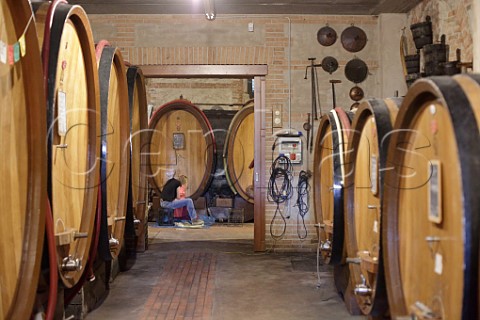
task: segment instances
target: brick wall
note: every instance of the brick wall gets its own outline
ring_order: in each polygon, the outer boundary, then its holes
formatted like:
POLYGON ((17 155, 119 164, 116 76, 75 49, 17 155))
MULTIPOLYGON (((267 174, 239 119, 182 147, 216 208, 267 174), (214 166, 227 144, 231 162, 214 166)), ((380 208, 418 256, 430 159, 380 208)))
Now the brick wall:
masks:
MULTIPOLYGON (((446 42, 450 45, 449 56, 449 60, 455 60, 455 49, 460 48, 462 52, 462 61, 471 62, 473 58, 473 43, 472 39, 474 19, 473 6, 473 0, 424 0, 408 14, 408 20, 409 24, 425 21, 425 18, 428 14, 432 20, 432 26, 434 37, 434 41, 438 41, 442 34, 446 34, 446 42)), ((414 45, 411 39, 411 33, 407 29, 410 42, 411 53, 413 53, 414 45)))
MULTIPOLYGON (((355 57, 363 59, 369 67, 368 79, 359 85, 365 91, 365 98, 380 97, 386 91, 390 97, 397 90, 404 90, 403 74, 390 71, 382 76, 381 56, 389 56, 390 50, 399 56, 398 46, 401 28, 395 27, 391 37, 396 38, 391 48, 381 43, 380 30, 385 28, 390 19, 386 17, 380 26, 378 16, 300 16, 282 17, 250 16, 246 17, 218 16, 215 21, 207 21, 203 16, 195 15, 90 15, 95 40, 108 39, 112 45, 120 47, 125 59, 134 64, 268 64, 268 74, 266 78, 266 153, 265 166, 267 174, 263 179, 268 180, 272 157, 271 147, 274 141, 271 112, 273 106, 280 107, 283 113, 283 126, 301 131, 311 109, 311 77, 304 79, 309 57, 316 57, 319 64, 325 56, 333 56, 339 61, 339 69, 331 75, 321 69, 317 70, 321 112, 327 112, 333 105, 330 79, 339 79, 343 82, 336 86, 337 105, 348 109, 353 102, 349 97, 349 90, 355 85, 344 76, 344 67, 349 60, 355 57), (341 31, 353 24, 366 31, 368 40, 364 49, 357 53, 351 53, 343 49, 340 40, 341 31), (335 44, 329 47, 322 47, 317 40, 317 31, 327 23, 336 30, 339 38, 335 44), (401 86, 396 84, 384 89, 382 83, 385 77, 400 79, 401 86), (254 32, 247 32, 248 22, 254 22, 254 32)), ((300 241, 296 229, 302 225, 297 218, 297 209, 294 205, 297 197, 295 194, 290 204, 281 209, 288 215, 286 235, 281 240, 274 243, 270 234, 270 224, 275 213, 276 205, 266 202, 266 236, 267 248, 273 245, 280 251, 314 251, 316 234, 314 214, 312 210, 305 216, 308 238, 300 241)), ((173 80, 152 79, 147 81, 149 103, 159 105, 178 97, 181 92, 185 92, 187 84, 180 84, 173 80)), ((294 167, 296 178, 301 170, 312 169, 313 153, 304 152, 304 163, 294 167)), ((199 94, 196 90, 190 91, 194 101, 208 103, 214 94, 199 94)), ((398 64, 401 73, 399 57, 388 61, 389 66, 398 64)), ((215 86, 223 86, 219 83, 212 83, 209 92, 215 86)), ((198 87, 199 83, 193 82, 192 86, 198 87)), ((275 225, 283 221, 275 219, 275 225)), ((313 208, 313 198, 309 205, 313 208)), ((275 233, 280 230, 275 226, 275 233)), ((317 121, 314 127, 316 133, 317 121)))
MULTIPOLYGON (((473 31, 472 36, 473 39, 479 39, 480 37, 480 2, 478 1, 474 1, 471 8, 470 15, 470 16, 475 17, 477 17, 469 21, 473 21, 473 25, 472 30, 473 31)), ((480 60, 480 45, 479 41, 474 41, 473 46, 473 61, 474 71, 478 73, 479 71, 480 73, 480 63, 478 63, 480 60)))
POLYGON ((246 79, 172 79, 148 78, 146 80, 148 103, 158 107, 167 102, 182 97, 190 101, 201 109, 209 109, 218 107, 237 110, 249 100, 246 79))

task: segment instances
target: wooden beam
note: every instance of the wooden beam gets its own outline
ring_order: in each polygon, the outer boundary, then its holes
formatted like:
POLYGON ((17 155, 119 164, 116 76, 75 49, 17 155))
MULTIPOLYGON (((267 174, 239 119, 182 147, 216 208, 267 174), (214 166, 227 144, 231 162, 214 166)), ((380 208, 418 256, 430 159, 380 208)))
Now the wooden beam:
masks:
POLYGON ((138 65, 141 69, 145 77, 150 78, 177 78, 181 77, 200 78, 210 78, 214 77, 229 78, 251 78, 254 76, 263 76, 267 75, 268 71, 267 65, 138 65))
MULTIPOLYGON (((406 13, 414 6, 421 2, 421 0, 317 0, 288 0, 284 1, 272 0, 217 0, 215 4, 216 11, 218 16, 233 14, 272 15, 270 14, 289 15, 295 14, 340 15, 367 15, 385 13, 406 13)), ((85 9, 88 14, 183 14, 191 15, 194 14, 204 15, 203 3, 198 0, 196 4, 189 0, 74 0, 75 4, 81 5, 85 9)))
POLYGON ((254 78, 255 91, 254 100, 255 111, 254 116, 255 127, 254 156, 254 227, 254 251, 266 251, 266 245, 265 240, 266 221, 265 212, 267 195, 266 192, 267 188, 266 187, 265 151, 266 129, 265 111, 266 107, 266 82, 265 77, 259 76, 254 78))

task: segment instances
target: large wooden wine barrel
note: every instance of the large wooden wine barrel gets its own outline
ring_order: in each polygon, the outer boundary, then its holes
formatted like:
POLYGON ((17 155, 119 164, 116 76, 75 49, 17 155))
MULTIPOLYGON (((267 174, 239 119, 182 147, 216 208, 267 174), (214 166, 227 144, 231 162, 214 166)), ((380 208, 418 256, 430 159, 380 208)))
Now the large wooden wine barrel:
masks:
POLYGON ((47 198, 46 187, 47 169, 46 164, 45 139, 46 133, 45 108, 40 51, 31 9, 28 0, 6 0, 0 6, 0 42, 15 49, 6 57, 7 61, 0 62, 0 106, 1 110, 0 125, 0 149, 4 154, 0 168, 0 175, 2 179, 2 186, 0 194, 0 202, 2 206, 2 219, 0 226, 0 319, 28 319, 32 312, 40 269, 44 238, 46 202, 47 198))
POLYGON ((148 220, 146 216, 147 186, 147 155, 145 151, 147 145, 148 131, 148 118, 145 82, 141 69, 131 65, 127 70, 127 79, 129 100, 130 122, 130 148, 131 156, 130 160, 131 170, 130 188, 131 192, 131 198, 134 218, 139 220, 138 228, 137 232, 139 236, 137 248, 142 251, 145 250, 145 232, 148 220))
POLYGON ((61 2, 55 2, 51 5, 44 3, 37 5, 35 14, 38 37, 43 40, 42 51, 44 62, 44 72, 47 95, 47 125, 49 129, 47 137, 48 165, 48 192, 52 207, 58 268, 63 283, 68 289, 78 282, 85 268, 94 231, 93 227, 96 210, 100 166, 97 160, 100 156, 100 110, 98 78, 93 39, 89 21, 85 12, 81 7, 61 2))
POLYGON ((160 191, 167 180, 167 172, 173 172, 175 176, 184 175, 188 176, 188 187, 186 196, 195 199, 202 195, 208 187, 212 178, 212 173, 215 167, 216 147, 213 132, 210 124, 202 111, 187 100, 179 99, 168 103, 157 109, 150 119, 148 144, 149 150, 148 165, 150 176, 150 182, 153 187, 160 191))
POLYGON ((129 139, 130 135, 128 89, 126 77, 126 71, 121 52, 118 48, 109 46, 106 41, 102 41, 96 46, 100 91, 101 113, 101 167, 102 217, 103 222, 107 222, 108 230, 108 238, 110 253, 114 258, 118 256, 123 242, 124 235, 129 183, 130 157, 129 139))
POLYGON ((225 142, 223 154, 224 166, 228 183, 233 192, 240 195, 244 199, 250 203, 254 203, 254 194, 253 181, 254 169, 252 165, 254 158, 254 106, 250 105, 240 109, 231 121, 225 142))
POLYGON ((345 198, 346 240, 347 254, 350 262, 350 280, 359 306, 363 314, 378 317, 384 316, 388 309, 388 305, 381 252, 381 224, 383 211, 381 205, 381 201, 383 194, 383 185, 389 138, 401 102, 400 98, 384 99, 373 99, 360 103, 353 120, 346 161, 347 173, 345 187, 345 198))
POLYGON ((347 112, 340 108, 336 108, 321 117, 315 144, 313 175, 313 185, 315 217, 318 228, 319 248, 325 263, 334 265, 334 281, 337 291, 342 297, 349 312, 356 315, 361 314, 349 280, 349 266, 345 263, 346 253, 346 246, 344 240, 344 198, 343 191, 346 173, 345 160, 347 152, 348 140, 353 113, 347 112))
POLYGON ((348 136, 350 132, 350 128, 351 118, 353 114, 347 113, 340 108, 335 108, 321 117, 315 144, 315 148, 313 174, 313 183, 314 205, 316 222, 319 226, 318 236, 321 243, 321 253, 325 262, 331 264, 337 264, 342 263, 344 243, 344 216, 343 191, 345 176, 345 154, 348 143, 348 136))
POLYGON ((480 188, 480 145, 479 125, 480 121, 480 87, 477 80, 465 75, 457 78, 445 77, 434 77, 417 81, 410 89, 399 111, 388 149, 383 206, 383 250, 390 311, 393 318, 413 315, 420 318, 427 312, 432 319, 471 319, 478 315, 478 263, 479 253, 480 199, 478 192, 480 188))

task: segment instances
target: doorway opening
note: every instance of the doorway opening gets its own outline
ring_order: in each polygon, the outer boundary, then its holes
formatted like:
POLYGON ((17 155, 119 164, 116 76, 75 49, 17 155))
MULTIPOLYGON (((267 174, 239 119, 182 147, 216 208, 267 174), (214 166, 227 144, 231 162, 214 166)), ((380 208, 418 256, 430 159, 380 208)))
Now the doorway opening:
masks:
POLYGON ((202 200, 210 214, 221 220, 230 216, 221 216, 227 209, 241 209, 244 222, 253 221, 253 229, 254 251, 265 251, 265 182, 260 178, 265 176, 264 162, 265 156, 265 76, 267 72, 267 65, 142 65, 141 69, 147 79, 148 103, 157 107, 173 100, 181 98, 188 100, 202 111, 210 122, 217 142, 216 160, 211 182, 203 194, 202 200), (253 123, 249 130, 247 124, 249 117, 253 123), (251 152, 243 152, 251 146, 255 146, 251 152))

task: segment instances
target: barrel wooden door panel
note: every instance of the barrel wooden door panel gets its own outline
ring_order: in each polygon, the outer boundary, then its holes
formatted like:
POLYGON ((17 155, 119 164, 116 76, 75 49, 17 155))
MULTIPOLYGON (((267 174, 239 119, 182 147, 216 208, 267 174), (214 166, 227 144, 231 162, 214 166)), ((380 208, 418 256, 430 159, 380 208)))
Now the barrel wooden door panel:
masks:
POLYGON ((224 165, 228 182, 233 192, 238 193, 244 199, 251 203, 254 202, 253 192, 254 170, 252 165, 254 158, 254 106, 253 105, 242 108, 235 116, 230 124, 223 153, 224 165))
POLYGON ((32 312, 40 269, 44 238, 45 216, 47 202, 46 183, 47 174, 45 144, 46 130, 45 103, 43 87, 40 51, 29 1, 2 1, 0 5, 0 43, 10 46, 15 50, 7 61, 0 61, 0 148, 5 156, 0 165, 0 174, 2 178, 0 201, 2 208, 0 230, 0 319, 28 319, 32 312))
POLYGON ((85 268, 92 238, 99 178, 99 163, 100 111, 98 78, 92 33, 86 13, 81 7, 57 2, 55 6, 42 2, 36 12, 36 23, 38 27, 39 37, 43 39, 44 70, 46 71, 47 107, 49 175, 48 190, 52 208, 55 238, 57 249, 57 261, 61 279, 66 287, 70 288, 78 282, 85 268))
POLYGON ((188 187, 186 196, 195 199, 203 194, 211 181, 216 151, 214 137, 210 124, 201 110, 186 100, 176 100, 160 107, 152 116, 149 126, 149 159, 150 181, 157 190, 161 190, 167 179, 166 175, 167 171, 174 173, 176 177, 183 175, 188 176, 188 187))
POLYGON ((371 99, 361 103, 358 108, 352 123, 352 129, 349 141, 346 163, 347 171, 345 193, 346 244, 350 271, 350 281, 356 298, 363 314, 378 317, 384 316, 387 312, 388 308, 381 256, 381 224, 383 212, 381 205, 381 201, 383 194, 383 185, 388 143, 401 99, 371 99))
POLYGON ((396 317, 408 315, 420 316, 426 312, 438 319, 470 319, 478 314, 478 273, 480 202, 478 195, 480 170, 480 144, 478 118, 480 113, 479 86, 472 79, 464 78, 456 80, 450 77, 433 77, 428 80, 417 81, 406 96, 397 118, 389 147, 387 167, 391 165, 391 170, 387 170, 383 205, 385 209, 383 235, 384 256, 389 303, 392 316, 396 317))
POLYGON ((125 75, 126 71, 119 48, 111 47, 102 42, 96 47, 100 88, 101 114, 101 138, 102 142, 101 160, 102 215, 106 215, 110 253, 114 257, 118 256, 123 242, 125 225, 129 184, 130 147, 129 143, 130 133, 129 116, 128 93, 127 81, 125 75))

